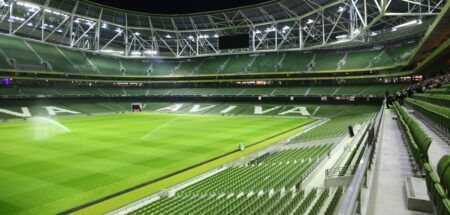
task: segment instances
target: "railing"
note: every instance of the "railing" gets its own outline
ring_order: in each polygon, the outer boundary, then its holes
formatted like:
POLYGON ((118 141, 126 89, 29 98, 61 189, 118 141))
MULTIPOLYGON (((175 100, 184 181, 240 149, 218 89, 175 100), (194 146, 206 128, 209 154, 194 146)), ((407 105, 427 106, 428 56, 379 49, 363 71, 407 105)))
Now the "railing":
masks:
POLYGON ((360 209, 360 193, 363 186, 365 182, 367 172, 372 162, 371 162, 374 155, 375 150, 378 139, 378 135, 380 130, 381 124, 383 118, 384 104, 383 104, 380 109, 375 119, 374 123, 369 126, 367 134, 367 141, 363 144, 367 144, 362 157, 360 161, 357 165, 357 169, 351 182, 344 196, 342 204, 338 213, 340 215, 352 215, 356 213, 361 214, 360 209))
POLYGON ((340 167, 329 169, 327 169, 325 173, 326 174, 326 178, 338 177, 342 176, 346 176, 353 175, 353 174, 357 169, 358 165, 352 165, 348 166, 340 167))

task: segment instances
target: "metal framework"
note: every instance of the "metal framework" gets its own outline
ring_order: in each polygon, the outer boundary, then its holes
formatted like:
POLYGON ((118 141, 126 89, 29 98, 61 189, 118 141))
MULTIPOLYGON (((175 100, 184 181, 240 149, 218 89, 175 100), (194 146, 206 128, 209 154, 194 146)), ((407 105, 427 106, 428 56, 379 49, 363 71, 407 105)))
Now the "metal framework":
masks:
POLYGON ((428 23, 435 17, 446 2, 445 0, 284 0, 274 1, 264 4, 230 10, 184 15, 163 15, 145 14, 120 10, 76 0, 0 0, 0 31, 12 35, 21 36, 55 44, 96 52, 127 57, 149 57, 179 58, 241 53, 270 52, 282 50, 305 50, 353 44, 370 43, 374 41, 387 40, 394 34, 402 36, 423 33, 425 29, 422 25, 428 23), (249 34, 249 49, 219 50, 218 37, 237 33, 249 34))

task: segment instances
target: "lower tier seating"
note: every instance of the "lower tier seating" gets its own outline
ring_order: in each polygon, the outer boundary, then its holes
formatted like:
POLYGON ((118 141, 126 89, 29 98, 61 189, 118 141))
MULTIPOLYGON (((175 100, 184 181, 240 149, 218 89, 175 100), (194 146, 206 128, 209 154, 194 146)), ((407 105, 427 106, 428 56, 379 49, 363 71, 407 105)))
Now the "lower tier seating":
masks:
POLYGON ((0 87, 0 97, 44 96, 68 96, 109 95, 115 95, 124 96, 128 95, 137 96, 163 96, 167 95, 204 96, 306 96, 310 97, 325 96, 353 96, 360 97, 373 96, 382 97, 386 91, 394 92, 406 85, 373 85, 368 87, 362 86, 331 86, 326 87, 320 86, 307 86, 289 87, 250 87, 244 88, 233 87, 209 88, 205 87, 191 88, 159 88, 137 87, 95 87, 71 85, 57 85, 55 86, 22 86, 0 87))
POLYGON ((160 198, 130 213, 135 215, 148 214, 275 214, 279 215, 288 214, 333 214, 343 193, 343 187, 333 188, 313 188, 307 191, 300 188, 301 175, 319 157, 324 155, 331 145, 323 145, 321 146, 307 147, 280 151, 269 155, 264 155, 245 165, 229 168, 195 184, 176 192, 174 196, 160 198))

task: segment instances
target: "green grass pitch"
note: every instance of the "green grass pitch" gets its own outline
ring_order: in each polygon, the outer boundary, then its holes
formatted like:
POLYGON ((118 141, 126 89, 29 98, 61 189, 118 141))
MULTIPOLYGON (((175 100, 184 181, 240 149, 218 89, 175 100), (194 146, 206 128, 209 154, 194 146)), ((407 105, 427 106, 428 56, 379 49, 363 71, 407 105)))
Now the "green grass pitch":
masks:
POLYGON ((250 144, 309 122, 312 119, 300 118, 289 118, 225 116, 187 115, 139 113, 133 114, 88 116, 56 119, 66 129, 51 121, 39 120, 19 121, 0 124, 0 214, 44 214, 60 212, 133 186, 165 175, 236 149, 240 142, 250 144))

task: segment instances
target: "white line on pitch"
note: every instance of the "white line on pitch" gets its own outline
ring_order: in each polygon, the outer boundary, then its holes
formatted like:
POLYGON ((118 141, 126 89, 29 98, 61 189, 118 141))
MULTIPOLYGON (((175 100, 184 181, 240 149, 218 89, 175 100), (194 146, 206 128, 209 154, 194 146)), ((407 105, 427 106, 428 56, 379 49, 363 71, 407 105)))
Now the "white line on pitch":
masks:
POLYGON ((147 137, 156 132, 160 129, 163 128, 173 122, 179 118, 174 118, 170 120, 163 124, 159 126, 154 129, 153 129, 148 133, 140 138, 141 140, 146 138, 147 137))

